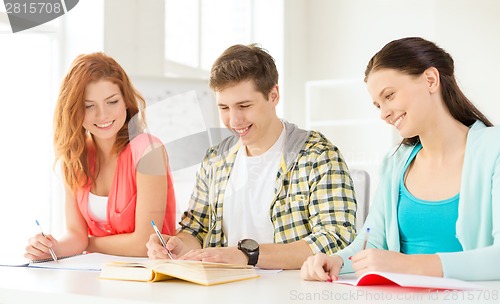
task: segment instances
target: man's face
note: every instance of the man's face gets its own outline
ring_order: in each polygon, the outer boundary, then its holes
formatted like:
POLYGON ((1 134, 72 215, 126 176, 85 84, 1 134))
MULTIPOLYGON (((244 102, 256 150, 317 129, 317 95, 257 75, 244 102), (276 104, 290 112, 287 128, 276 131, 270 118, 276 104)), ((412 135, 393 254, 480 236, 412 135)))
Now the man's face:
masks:
POLYGON ((267 96, 256 90, 253 79, 234 84, 216 92, 216 96, 221 118, 225 126, 235 134, 240 137, 242 144, 250 150, 262 148, 267 150, 267 134, 273 134, 272 129, 274 120, 277 119, 275 108, 279 100, 278 86, 275 86, 267 96))

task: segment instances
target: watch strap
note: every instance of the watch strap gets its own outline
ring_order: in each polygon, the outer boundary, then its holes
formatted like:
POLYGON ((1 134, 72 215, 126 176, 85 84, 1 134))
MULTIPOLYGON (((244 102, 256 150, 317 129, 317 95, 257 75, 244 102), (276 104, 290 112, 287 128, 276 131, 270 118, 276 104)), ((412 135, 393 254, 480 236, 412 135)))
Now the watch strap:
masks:
POLYGON ((244 251, 245 253, 248 257, 248 265, 255 266, 257 264, 259 256, 259 250, 255 250, 257 251, 247 252, 244 251))

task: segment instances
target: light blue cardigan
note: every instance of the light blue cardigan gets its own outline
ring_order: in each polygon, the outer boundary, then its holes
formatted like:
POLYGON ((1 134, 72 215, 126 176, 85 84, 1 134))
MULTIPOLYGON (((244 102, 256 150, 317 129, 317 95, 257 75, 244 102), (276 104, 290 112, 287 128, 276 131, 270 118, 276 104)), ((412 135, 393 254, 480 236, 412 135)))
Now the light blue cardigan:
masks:
MULTIPOLYGON (((459 204, 459 213, 456 225, 456 233, 464 251, 451 253, 438 253, 443 266, 444 277, 454 278, 466 280, 500 280, 500 127, 486 127, 482 122, 478 121, 473 124, 468 134, 462 176, 459 204)), ((397 215, 397 208, 399 192, 399 183, 404 165, 414 146, 402 146, 394 153, 389 153, 382 164, 380 182, 364 226, 370 228, 368 246, 400 252, 400 242, 397 215)), ((352 263, 348 258, 362 249, 365 236, 365 228, 363 228, 352 244, 337 253, 345 262, 341 273, 352 272, 352 263)))

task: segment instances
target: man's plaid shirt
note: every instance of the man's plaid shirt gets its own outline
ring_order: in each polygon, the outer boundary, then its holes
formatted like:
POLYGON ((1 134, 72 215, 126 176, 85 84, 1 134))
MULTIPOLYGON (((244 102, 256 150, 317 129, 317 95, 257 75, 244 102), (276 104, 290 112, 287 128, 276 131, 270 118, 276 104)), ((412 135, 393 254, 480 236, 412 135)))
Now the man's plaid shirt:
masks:
MULTIPOLYGON (((285 152, 282 158, 275 185, 275 197, 269 212, 274 229, 274 243, 289 243, 303 239, 308 243, 313 253, 320 252, 331 254, 347 246, 355 238, 355 223, 356 205, 352 181, 347 167, 339 150, 319 132, 301 130, 285 121, 287 133, 285 144, 285 152)), ((240 145, 235 137, 231 137, 209 149, 197 174, 195 187, 191 196, 189 208, 182 216, 180 231, 192 234, 205 247, 227 246, 227 239, 222 228, 224 194, 240 145)))

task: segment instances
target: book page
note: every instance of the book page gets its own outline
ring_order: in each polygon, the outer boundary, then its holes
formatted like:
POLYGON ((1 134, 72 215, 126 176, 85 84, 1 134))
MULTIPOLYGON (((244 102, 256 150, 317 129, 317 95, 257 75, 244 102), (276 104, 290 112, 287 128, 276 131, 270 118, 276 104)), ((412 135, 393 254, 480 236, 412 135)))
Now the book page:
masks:
POLYGON ((206 286, 236 281, 258 277, 254 267, 246 265, 204 262, 198 261, 174 260, 163 260, 154 265, 153 268, 155 272, 206 286))

